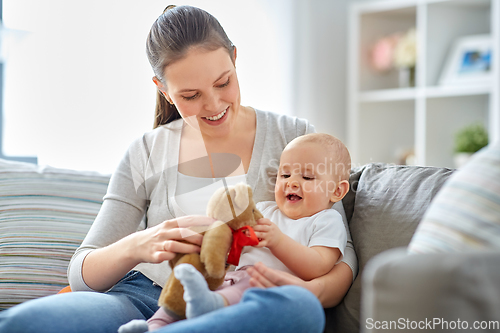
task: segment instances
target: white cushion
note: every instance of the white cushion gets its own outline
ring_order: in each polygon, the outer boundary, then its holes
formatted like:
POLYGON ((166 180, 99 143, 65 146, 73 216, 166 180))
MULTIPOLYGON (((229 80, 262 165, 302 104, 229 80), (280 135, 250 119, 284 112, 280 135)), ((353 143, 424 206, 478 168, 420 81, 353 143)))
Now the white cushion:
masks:
POLYGON ((417 228, 408 247, 410 253, 457 252, 476 250, 500 250, 500 143, 488 147, 477 153, 473 157, 466 165, 452 176, 438 193, 417 228))

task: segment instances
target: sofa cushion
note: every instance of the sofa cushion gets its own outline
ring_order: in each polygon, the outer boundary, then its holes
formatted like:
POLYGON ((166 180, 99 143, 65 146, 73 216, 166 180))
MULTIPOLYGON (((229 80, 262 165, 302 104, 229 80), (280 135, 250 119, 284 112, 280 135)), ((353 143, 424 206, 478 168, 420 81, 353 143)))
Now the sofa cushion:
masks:
POLYGON ((359 181, 355 198, 354 213, 349 224, 361 271, 367 261, 377 254, 388 249, 408 245, 415 230, 431 201, 447 179, 454 170, 443 168, 371 164, 364 169, 359 181))
POLYGON ((358 275, 342 303, 335 308, 328 311, 327 321, 331 332, 358 332, 362 273, 367 261, 377 254, 388 249, 396 247, 407 246, 417 226, 430 202, 448 177, 452 174, 453 170, 444 168, 392 165, 373 163, 354 170, 351 174, 351 184, 356 196, 349 195, 344 203, 346 210, 346 216, 350 215, 349 205, 353 205, 352 218, 348 218, 351 235, 358 259, 359 269, 358 275))
POLYGON ((67 266, 73 253, 83 240, 100 208, 109 180, 109 176, 91 172, 84 172, 37 166, 33 164, 7 161, 0 159, 0 310, 28 300, 56 293, 68 283, 66 276, 67 266))
POLYGON ((492 249, 500 250, 500 142, 475 154, 471 160, 448 180, 431 205, 417 229, 408 248, 410 253, 455 252, 492 249))
POLYGON ((368 165, 363 166, 350 169, 350 174, 349 183, 350 187, 348 192, 342 200, 343 205, 348 223, 351 221, 354 210, 355 199, 358 183, 359 185, 359 180, 363 171, 368 165))

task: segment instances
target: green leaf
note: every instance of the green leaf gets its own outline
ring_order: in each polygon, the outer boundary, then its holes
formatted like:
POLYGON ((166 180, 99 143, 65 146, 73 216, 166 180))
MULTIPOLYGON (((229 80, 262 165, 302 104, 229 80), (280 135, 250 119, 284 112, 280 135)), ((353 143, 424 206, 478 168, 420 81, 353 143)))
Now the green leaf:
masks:
POLYGON ((455 152, 459 152, 474 153, 484 147, 488 144, 488 134, 486 130, 482 124, 477 123, 465 127, 458 131, 455 135, 455 152))

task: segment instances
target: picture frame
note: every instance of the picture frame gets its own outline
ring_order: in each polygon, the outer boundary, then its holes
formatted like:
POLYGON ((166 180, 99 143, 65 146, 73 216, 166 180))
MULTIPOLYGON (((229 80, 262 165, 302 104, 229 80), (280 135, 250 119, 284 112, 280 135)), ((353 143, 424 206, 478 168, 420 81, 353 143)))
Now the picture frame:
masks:
POLYGON ((491 69, 492 53, 492 41, 490 35, 475 35, 458 38, 454 44, 449 54, 443 70, 440 77, 439 85, 457 85, 481 83, 487 83, 491 81, 492 73, 491 69))

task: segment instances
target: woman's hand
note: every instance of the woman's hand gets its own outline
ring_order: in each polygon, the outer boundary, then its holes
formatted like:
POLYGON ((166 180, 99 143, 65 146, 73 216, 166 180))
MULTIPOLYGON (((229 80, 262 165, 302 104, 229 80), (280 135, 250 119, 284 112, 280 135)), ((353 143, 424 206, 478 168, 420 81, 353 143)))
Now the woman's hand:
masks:
POLYGON ((174 258, 177 253, 190 253, 199 252, 203 236, 198 232, 196 227, 207 226, 213 223, 214 219, 204 216, 185 216, 175 219, 166 221, 156 226, 131 234, 108 246, 91 251, 85 258, 82 269, 82 275, 85 282, 90 288, 100 291, 108 290, 128 272, 140 263, 159 263, 174 258))
POLYGON ((199 252, 203 237, 197 230, 197 227, 207 226, 213 223, 215 219, 205 216, 185 216, 179 218, 165 221, 157 226, 140 231, 130 235, 129 249, 138 263, 146 262, 149 263, 160 263, 166 260, 173 259, 177 253, 192 253, 199 252))
POLYGON ((266 218, 262 218, 256 221, 257 225, 253 227, 256 235, 259 239, 259 244, 255 247, 267 247, 272 250, 276 246, 277 246, 282 238, 283 234, 277 226, 273 222, 266 218))
POLYGON ((315 279, 309 281, 305 281, 291 274, 266 267, 263 263, 258 263, 253 266, 248 268, 247 271, 251 276, 250 285, 254 287, 266 288, 285 285, 295 285, 303 287, 307 289, 317 296, 324 308, 328 308, 338 305, 343 299, 347 293, 353 281, 352 269, 346 264, 342 262, 334 266, 335 267, 328 273, 315 279))
POLYGON ((267 288, 286 285, 296 285, 307 289, 318 297, 322 292, 321 284, 314 280, 305 281, 294 275, 281 271, 269 268, 259 261, 252 267, 248 267, 247 271, 251 277, 250 281, 250 285, 254 287, 267 288))

